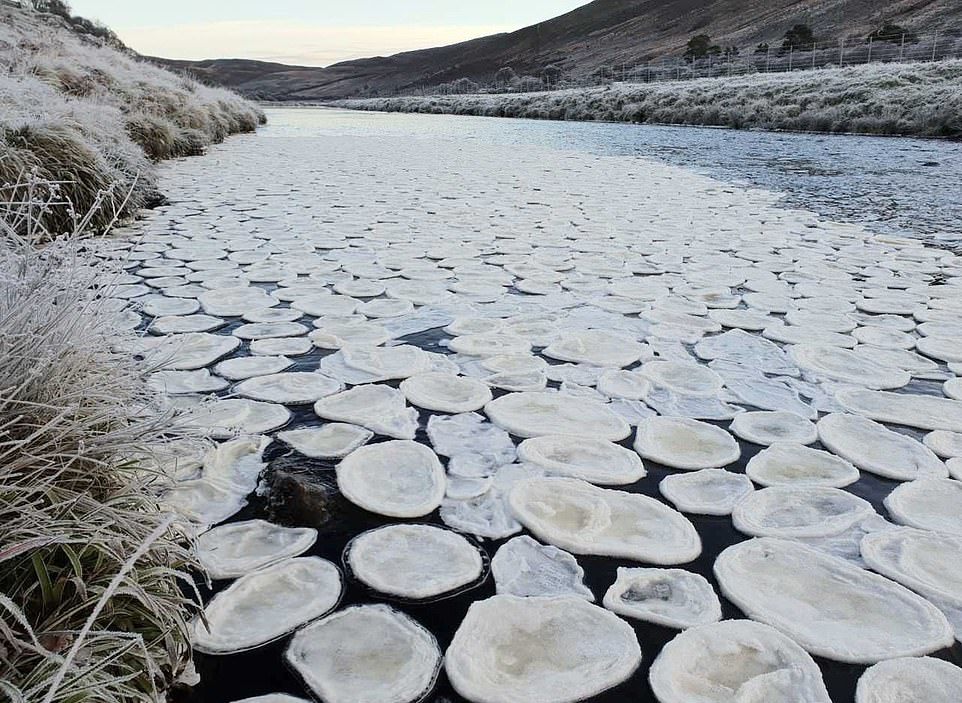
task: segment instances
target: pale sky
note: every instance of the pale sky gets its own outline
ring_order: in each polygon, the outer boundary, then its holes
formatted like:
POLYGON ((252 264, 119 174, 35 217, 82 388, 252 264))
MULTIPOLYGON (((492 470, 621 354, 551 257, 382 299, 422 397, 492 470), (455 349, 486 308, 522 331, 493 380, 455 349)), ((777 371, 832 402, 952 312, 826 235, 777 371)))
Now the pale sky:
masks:
POLYGON ((104 22, 135 50, 143 54, 179 59, 245 58, 293 64, 322 66, 344 60, 442 45, 499 32, 510 31, 562 14, 588 2, 585 0, 125 0, 71 0, 74 13, 104 22))

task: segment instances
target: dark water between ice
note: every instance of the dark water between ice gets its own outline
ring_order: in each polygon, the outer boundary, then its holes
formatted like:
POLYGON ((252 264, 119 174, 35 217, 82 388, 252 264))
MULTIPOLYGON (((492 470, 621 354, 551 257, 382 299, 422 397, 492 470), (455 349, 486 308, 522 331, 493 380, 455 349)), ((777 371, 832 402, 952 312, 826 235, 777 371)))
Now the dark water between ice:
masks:
POLYGON ((693 127, 648 126, 610 123, 565 122, 457 116, 363 113, 301 108, 274 110, 271 117, 310 131, 318 126, 311 112, 324 110, 324 126, 353 132, 428 134, 496 144, 532 144, 602 155, 636 155, 687 167, 718 179, 784 193, 786 205, 811 210, 834 220, 868 225, 875 231, 921 237, 962 246, 962 143, 953 141, 861 136, 784 133, 693 127))
MULTIPOLYGON (((788 192, 788 204, 811 208, 835 219, 876 223, 882 230, 921 235, 949 232, 962 241, 962 145, 928 141, 729 132, 710 130, 424 116, 361 114, 326 115, 320 126, 308 110, 276 112, 287 130, 344 130, 349 133, 463 133, 465 139, 513 143, 535 143, 600 154, 637 154, 695 168, 713 176, 788 192)), ((289 637, 250 652, 226 656, 197 655, 201 684, 176 698, 185 703, 225 703, 262 694, 282 692, 308 698, 306 687, 284 665, 283 656, 289 637)), ((495 594, 491 576, 474 588, 451 598, 424 605, 391 603, 435 633, 443 652, 472 602, 495 594)), ((596 703, 655 703, 646 675, 660 648, 678 633, 673 630, 628 619, 637 634, 643 651, 643 665, 629 681, 590 700, 596 703)), ((339 498, 337 506, 341 518, 322 532, 310 554, 323 557, 343 567, 341 556, 346 544, 361 532, 399 521, 370 514, 339 498)), ((702 574, 717 588, 711 566, 724 548, 747 538, 733 528, 731 518, 687 515, 701 536, 704 549, 697 561, 681 567, 702 574)), ((851 703, 862 667, 818 660, 834 703, 851 703)), ((625 560, 579 556, 589 586, 599 603, 625 560)), ((881 500, 898 484, 863 472, 861 480, 846 489, 870 501, 883 517, 887 514, 881 500)), ((625 489, 661 499, 657 484, 671 471, 647 460, 648 477, 625 489)), ((359 583, 348 579, 341 607, 380 600, 359 583)), ((442 673, 427 703, 463 703, 442 673)), ((264 500, 253 496, 249 505, 231 521, 268 516, 264 500)), ((443 351, 437 344, 444 334, 436 330, 407 341, 432 351, 443 351)), ((743 442, 741 461, 727 469, 743 473, 748 460, 763 448, 743 442)), ((322 423, 307 406, 297 409, 292 426, 322 423)), ((299 455, 276 442, 265 456, 270 463, 299 455)), ((319 352, 300 358, 294 370, 316 370, 319 352)), ((935 654, 962 666, 962 645, 935 654)), ((744 617, 736 607, 722 599, 725 618, 744 617)), ((303 462, 315 471, 333 473, 333 463, 303 462)), ((490 558, 504 541, 483 543, 490 558)), ((417 439, 427 442, 423 429, 428 414, 422 414, 422 431, 417 439)), ((422 522, 441 523, 437 513, 422 522)), ((239 323, 220 330, 227 335, 239 323)), ((215 592, 229 584, 215 583, 215 592)), ((630 448, 633 437, 621 443, 630 448)))

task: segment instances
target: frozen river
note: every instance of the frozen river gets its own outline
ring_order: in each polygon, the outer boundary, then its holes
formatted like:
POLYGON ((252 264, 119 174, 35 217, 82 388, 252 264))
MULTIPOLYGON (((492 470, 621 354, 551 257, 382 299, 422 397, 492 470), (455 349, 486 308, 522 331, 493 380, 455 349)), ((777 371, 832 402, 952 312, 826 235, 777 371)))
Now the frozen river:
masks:
MULTIPOLYGON (((210 532, 205 543, 221 571, 209 611, 214 632, 198 636, 200 684, 185 697, 195 703, 226 703, 273 692, 350 703, 382 686, 385 701, 572 700, 643 703, 696 700, 695 691, 741 690, 748 700, 776 700, 786 686, 810 703, 851 703, 859 676, 875 661, 926 653, 959 664, 962 656, 955 634, 962 625, 962 386, 962 259, 903 237, 958 238, 958 144, 292 109, 280 109, 258 134, 233 138, 205 156, 164 165, 163 187, 171 204, 150 213, 117 248, 134 262, 117 296, 130 300, 152 333, 134 349, 168 366, 156 383, 219 441, 243 434, 208 455, 180 455, 177 486, 166 498, 202 528, 262 519, 312 532, 210 532), (747 617, 772 627, 742 632, 709 623, 747 617), (512 595, 565 594, 562 601, 518 601, 512 595), (680 625, 698 624, 699 644, 678 636, 680 625), (322 560, 278 561, 284 550, 322 560), (648 676, 657 657, 655 692, 648 676)), ((884 670, 871 684, 888 691, 884 670)))

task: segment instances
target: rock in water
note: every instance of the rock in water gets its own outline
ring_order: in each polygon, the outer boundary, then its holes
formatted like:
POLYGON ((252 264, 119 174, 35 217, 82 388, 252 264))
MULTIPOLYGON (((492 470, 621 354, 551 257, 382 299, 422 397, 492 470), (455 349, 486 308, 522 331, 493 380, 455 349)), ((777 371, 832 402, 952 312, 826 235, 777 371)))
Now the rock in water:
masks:
POLYGON ((644 458, 678 469, 693 470, 722 467, 738 460, 740 456, 740 449, 734 438, 725 430, 705 422, 684 418, 652 417, 639 424, 634 445, 636 451, 644 458))
POLYGON ((952 479, 928 479, 902 484, 885 498, 884 504, 896 522, 922 529, 962 536, 962 482, 952 479))
POLYGON ((636 636, 629 625, 612 613, 576 597, 532 598, 498 595, 471 605, 445 656, 445 669, 454 688, 462 696, 476 703, 572 703, 594 696, 627 680, 640 665, 642 657, 636 636))
POLYGON ((635 482, 647 475, 642 460, 635 452, 608 441, 589 437, 576 437, 560 435, 547 435, 526 440, 517 449, 520 460, 538 465, 550 473, 577 478, 599 485, 627 485, 635 482))
POLYGON ((579 398, 555 392, 524 392, 505 395, 487 404, 485 411, 492 422, 514 435, 525 438, 556 434, 588 436, 618 442, 629 436, 632 428, 602 403, 594 400, 579 398))
POLYGON ((932 604, 888 579, 855 566, 846 561, 794 542, 771 538, 759 538, 727 548, 716 560, 714 570, 722 593, 751 618, 774 626, 814 655, 852 664, 872 664, 885 659, 931 653, 950 645, 954 638, 952 627, 941 612, 932 604))
POLYGON ((275 525, 262 520, 251 520, 217 527, 199 536, 196 545, 197 557, 212 579, 237 578, 251 572, 301 554, 313 545, 317 537, 317 531, 310 528, 287 528, 275 525))
POLYGON ((500 547, 492 560, 491 567, 498 594, 524 597, 539 596, 576 596, 594 602, 594 594, 583 584, 584 572, 573 555, 553 546, 540 544, 529 536, 520 536, 510 540, 500 547))
POLYGON ((285 655, 286 660, 318 698, 326 703, 413 703, 422 699, 434 685, 441 663, 441 653, 434 636, 411 618, 385 605, 359 605, 345 609, 304 628, 293 637, 285 655))
POLYGON ((821 672, 811 656, 789 638, 771 627, 747 620, 728 620, 687 630, 678 635, 663 648, 651 668, 649 678, 653 692, 660 703, 831 703, 821 672))
POLYGON ((544 541, 577 554, 589 554, 628 558, 660 565, 683 564, 695 559, 701 552, 701 541, 692 524, 684 516, 658 501, 647 496, 599 488, 580 480, 564 478, 533 478, 518 482, 509 493, 509 502, 513 515, 535 535, 544 541))
POLYGON ((378 592, 409 599, 427 599, 450 593, 479 580, 483 572, 483 562, 478 549, 462 536, 452 531, 428 525, 390 525, 361 534, 350 543, 347 553, 347 561, 355 577, 378 592))
POLYGON ((856 692, 856 703, 957 703, 962 700, 962 669, 946 661, 929 657, 894 659, 882 662, 868 669, 859 679, 856 692))
POLYGON ((913 528, 897 528, 864 535, 860 546, 861 554, 866 564, 872 569, 920 594, 942 611, 955 629, 956 639, 962 642, 962 538, 913 528))
POLYGON ((437 456, 430 448, 412 441, 395 440, 361 447, 348 455, 337 467, 337 481, 342 494, 353 503, 371 512, 392 517, 409 518, 425 516, 439 507, 444 497, 446 480, 444 470, 437 456))
POLYGON ((274 521, 309 526, 319 529, 329 527, 336 517, 348 504, 338 490, 334 473, 329 471, 315 471, 303 473, 281 468, 273 468, 268 496, 270 518, 274 521))
POLYGON ((616 582, 606 592, 603 602, 605 607, 618 614, 672 628, 681 629, 707 624, 721 620, 722 614, 719 599, 707 580, 701 575, 679 569, 631 568, 618 567, 616 582))
POLYGON ((290 559, 244 576, 212 599, 204 609, 207 625, 199 619, 193 624, 194 648, 208 654, 225 654, 244 651, 266 644, 287 634, 303 624, 322 616, 335 607, 341 597, 342 583, 340 571, 331 562, 315 557, 290 559))

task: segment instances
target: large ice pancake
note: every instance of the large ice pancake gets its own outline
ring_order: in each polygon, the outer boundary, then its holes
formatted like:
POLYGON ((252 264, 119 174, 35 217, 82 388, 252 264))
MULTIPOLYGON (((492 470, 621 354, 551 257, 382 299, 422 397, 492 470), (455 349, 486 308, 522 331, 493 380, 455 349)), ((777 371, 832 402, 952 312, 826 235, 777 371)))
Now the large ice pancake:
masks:
POLYGON ((325 424, 319 428, 304 428, 277 433, 277 438, 307 457, 318 459, 327 459, 342 458, 366 443, 373 438, 374 433, 367 429, 356 425, 334 422, 325 424))
POLYGON ((163 338, 145 354, 145 364, 150 368, 160 368, 168 370, 198 370, 208 366, 234 351, 240 344, 240 340, 234 337, 205 333, 187 333, 170 335, 163 338))
POLYGON ((630 677, 641 663, 642 654, 635 634, 629 625, 612 613, 577 597, 532 598, 498 595, 471 605, 445 656, 445 670, 456 692, 473 703, 573 703, 589 698, 621 683, 630 677))
POLYGON ((734 438, 726 431, 716 426, 701 421, 684 418, 652 417, 639 424, 634 444, 635 450, 644 458, 678 469, 693 470, 722 467, 737 461, 740 456, 740 448, 734 438))
POLYGON ((244 576, 213 598, 204 609, 207 625, 199 618, 193 624, 193 645, 199 651, 211 654, 224 654, 243 651, 261 646, 281 637, 305 623, 322 616, 335 607, 341 597, 342 583, 340 571, 328 561, 315 557, 289 559, 244 576))
POLYGON ((851 463, 830 453, 798 444, 777 442, 754 456, 747 464, 746 473, 752 481, 763 486, 787 485, 804 486, 822 486, 840 488, 859 481, 860 473, 851 463))
POLYGON ((233 389, 236 394, 256 400, 287 405, 299 405, 310 404, 340 391, 344 388, 340 382, 317 372, 288 372, 255 377, 238 383, 233 389))
POLYGON ((673 628, 684 629, 717 621, 722 617, 721 606, 718 598, 708 581, 701 575, 679 569, 629 568, 618 567, 616 582, 605 593, 603 603, 606 608, 621 615, 673 628))
POLYGON ((935 396, 854 389, 845 389, 836 393, 836 399, 840 405, 848 411, 874 420, 928 430, 943 430, 957 432, 962 432, 962 402, 935 396))
POLYGON ((922 529, 962 536, 962 481, 951 479, 927 479, 904 484, 896 488, 884 499, 884 504, 894 519, 899 523, 922 529))
POLYGON ((899 388, 908 384, 911 380, 911 375, 902 369, 884 366, 849 350, 833 346, 816 344, 800 344, 789 349, 789 356, 800 368, 813 374, 819 378, 880 390, 899 388))
POLYGON ((491 562, 491 570, 495 581, 497 593, 524 597, 539 596, 575 596, 594 602, 594 594, 583 584, 584 572, 573 555, 550 545, 542 545, 530 537, 525 535, 513 538, 500 547, 491 562))
POLYGON ((872 569, 920 594, 940 609, 954 627, 957 640, 962 641, 962 537, 904 527, 867 534, 861 541, 861 554, 866 564, 872 569))
POLYGON ((894 659, 882 662, 868 669, 858 681, 855 703, 957 703, 962 700, 962 669, 946 661, 930 657, 894 659))
POLYGON ((723 385, 723 380, 716 372, 706 366, 693 362, 683 362, 667 360, 656 360, 645 363, 637 372, 657 386, 688 396, 714 396, 720 391, 723 385))
POLYGON ((413 408, 407 407, 403 393, 389 386, 373 384, 358 386, 320 400, 314 406, 315 414, 324 419, 361 425, 377 433, 398 439, 413 439, 417 430, 418 412, 413 408))
POLYGON ((533 478, 517 482, 510 492, 509 504, 516 519, 543 541, 575 553, 620 557, 661 565, 683 564, 692 561, 701 553, 701 541, 692 524, 681 514, 658 501, 643 495, 599 488, 581 480, 565 478, 533 478))
POLYGON ((579 437, 560 435, 545 435, 523 441, 518 447, 518 455, 521 460, 538 465, 551 473, 580 479, 599 485, 627 485, 639 480, 647 474, 643 464, 637 453, 609 441, 590 437, 579 437))
POLYGON ((659 490, 680 512, 707 515, 730 515, 737 502, 755 490, 751 480, 744 475, 720 469, 704 469, 698 471, 667 476, 659 483, 659 490))
POLYGON ((736 505, 733 512, 733 525, 743 533, 755 536, 782 537, 788 539, 817 538, 838 535, 876 513, 872 505, 863 499, 839 489, 819 486, 795 486, 789 485, 765 488, 748 496, 736 505))
POLYGON ((948 470, 935 454, 921 443, 908 436, 891 430, 876 422, 857 415, 843 414, 829 414, 818 422, 817 427, 820 441, 831 451, 863 470, 888 478, 904 481, 911 481, 922 478, 941 478, 948 475, 948 470))
POLYGON ((954 635, 951 625, 936 607, 916 594, 886 578, 857 567, 846 561, 795 542, 772 538, 757 538, 728 548, 719 555, 713 569, 723 594, 751 618, 776 627, 814 655, 852 664, 871 664, 890 658, 927 654, 952 645, 954 635))
POLYGON ((204 402, 189 410, 182 418, 185 424, 209 432, 213 438, 224 439, 237 435, 251 435, 270 432, 283 426, 290 420, 291 412, 282 405, 239 398, 228 398, 204 402))
POLYGON ((414 703, 421 700, 433 687, 441 665, 441 652, 433 635, 408 616, 384 604, 356 606, 337 612, 299 631, 293 638, 285 654, 286 660, 318 698, 326 703, 414 703))
POLYGON ((548 435, 579 435, 619 442, 630 435, 631 427, 621 418, 600 402, 555 392, 524 392, 509 394, 493 400, 485 406, 485 412, 493 422, 515 436, 526 438, 548 435))
POLYGON ((566 335, 544 349, 543 354, 548 357, 559 360, 611 368, 622 368, 637 362, 645 356, 647 348, 633 338, 601 330, 589 330, 566 335))
POLYGON ((437 456, 429 447, 409 440, 395 440, 361 447, 350 454, 336 468, 338 487, 347 499, 368 511, 392 517, 409 518, 425 516, 439 507, 445 493, 445 472, 437 456))
POLYGON ((425 409, 448 413, 464 413, 479 410, 493 398, 489 388, 480 381, 450 373, 439 373, 435 372, 416 375, 404 380, 400 385, 400 389, 410 403, 425 409))
POLYGON ((650 670, 649 679, 653 692, 660 703, 831 703, 819 669, 809 654, 786 636, 767 625, 747 620, 727 620, 689 629, 678 635, 662 649, 650 670))
POLYGON ((748 412, 736 416, 728 429, 736 436, 746 441, 765 446, 769 446, 778 442, 793 442, 805 445, 816 442, 818 438, 815 425, 807 419, 792 412, 780 411, 769 412, 748 412))
POLYGON ((409 599, 426 599, 449 593, 479 580, 483 572, 483 562, 478 549, 462 536, 452 531, 429 525, 390 525, 361 534, 352 540, 346 553, 347 561, 355 577, 378 592, 409 599))
POLYGON ((285 694, 269 694, 265 695, 235 701, 232 703, 310 703, 305 699, 299 698, 285 694))
POLYGON ((213 579, 235 578, 301 554, 313 545, 317 537, 317 531, 311 528, 290 528, 274 525, 262 520, 252 520, 219 526, 198 536, 196 550, 198 559, 213 579))

